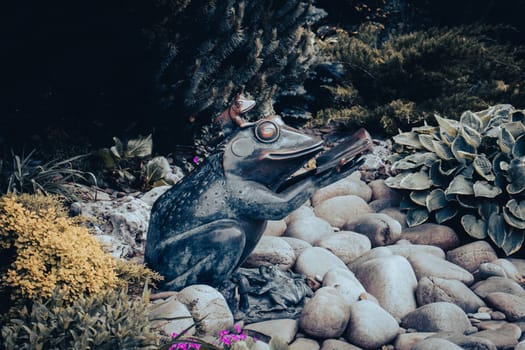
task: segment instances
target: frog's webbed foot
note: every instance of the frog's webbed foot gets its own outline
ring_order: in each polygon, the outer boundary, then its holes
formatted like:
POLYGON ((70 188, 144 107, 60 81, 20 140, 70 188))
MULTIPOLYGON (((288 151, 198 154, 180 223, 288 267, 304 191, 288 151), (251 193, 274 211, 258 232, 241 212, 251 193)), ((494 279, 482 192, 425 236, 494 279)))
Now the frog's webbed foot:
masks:
POLYGON ((183 233, 174 235, 160 242, 155 248, 156 270, 166 278, 160 288, 171 290, 178 290, 192 284, 205 284, 216 286, 226 279, 230 277, 238 263, 245 246, 245 233, 233 220, 221 220, 192 229, 183 233))

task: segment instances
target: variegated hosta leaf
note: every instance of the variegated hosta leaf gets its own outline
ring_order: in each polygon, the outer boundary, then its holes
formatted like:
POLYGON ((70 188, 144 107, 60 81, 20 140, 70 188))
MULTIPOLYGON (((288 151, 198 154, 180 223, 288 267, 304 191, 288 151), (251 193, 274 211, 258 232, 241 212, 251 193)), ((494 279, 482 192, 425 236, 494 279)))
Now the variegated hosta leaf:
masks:
POLYGON ((489 218, 487 229, 488 234, 492 240, 498 247, 502 247, 505 237, 505 222, 501 214, 496 213, 492 213, 489 218))
POLYGON ((517 137, 512 149, 512 154, 514 158, 517 158, 525 156, 525 133, 517 137))
POLYGON ((473 185, 472 181, 471 181, 464 176, 460 175, 457 175, 451 182, 445 191, 445 195, 446 194, 474 195, 473 185))
POLYGON ((522 220, 516 217, 511 213, 507 207, 503 207, 503 217, 506 223, 511 226, 518 229, 525 229, 525 220, 522 220))
POLYGON ((413 132, 403 132, 393 137, 394 141, 398 144, 411 147, 415 149, 422 149, 423 147, 418 138, 418 134, 417 134, 413 132))
POLYGON ((458 121, 449 119, 443 118, 436 114, 435 113, 435 118, 440 128, 440 131, 444 132, 448 135, 452 137, 454 137, 457 135, 458 131, 460 125, 458 121))
POLYGON ((443 190, 441 189, 434 189, 429 193, 427 197, 426 196, 425 204, 429 212, 430 212, 443 208, 447 206, 447 201, 446 196, 443 190))
POLYGON ((514 122, 520 122, 524 124, 525 126, 525 113, 522 112, 524 111, 516 111, 512 113, 511 117, 511 121, 514 122))
POLYGON ((478 213, 487 223, 490 217, 493 213, 499 213, 499 206, 496 202, 489 200, 481 200, 478 204, 478 213))
POLYGON ((419 165, 425 165, 429 167, 438 159, 435 154, 436 153, 430 152, 419 152, 407 156, 403 159, 405 160, 419 165))
POLYGON ((479 197, 494 198, 500 194, 502 193, 502 191, 500 187, 495 186, 491 184, 486 181, 476 181, 473 186, 474 194, 475 197, 479 197))
POLYGON ((428 126, 425 120, 423 126, 415 127, 412 128, 412 131, 417 133, 420 134, 432 134, 437 132, 438 131, 438 127, 434 126, 428 126))
POLYGON ((470 111, 466 111, 461 115, 460 120, 460 124, 465 125, 479 132, 482 130, 482 120, 474 113, 470 111))
POLYGON ((510 153, 515 142, 515 140, 511 133, 506 129, 500 127, 499 130, 498 138, 498 142, 497 142, 502 152, 506 153, 510 153))
POLYGON ((410 190, 424 190, 429 188, 432 186, 432 182, 430 178, 425 174, 421 172, 412 173, 402 178, 399 184, 400 188, 410 190))
POLYGON ((492 181, 496 178, 495 177, 492 171, 492 165, 489 159, 483 154, 478 154, 480 155, 477 155, 473 162, 473 166, 477 174, 478 174, 488 181, 492 181))
POLYGON ((508 122, 501 125, 501 127, 505 129, 515 138, 525 133, 525 126, 520 122, 508 122))
POLYGON ((474 159, 477 151, 476 148, 466 142, 466 141, 462 135, 457 135, 453 142, 451 146, 451 150, 455 157, 457 161, 461 163, 465 163, 469 160, 474 159))
POLYGON ((481 135, 477 131, 472 128, 468 126, 462 126, 460 130, 461 131, 461 135, 467 143, 476 149, 480 146, 481 142, 481 135))
POLYGON ((417 205, 407 198, 403 198, 400 203, 399 205, 399 209, 402 210, 409 210, 417 208, 417 205))
POLYGON ((451 145, 455 138, 455 136, 449 135, 445 130, 441 129, 440 128, 439 135, 442 142, 449 146, 451 145))
POLYGON ((449 220, 453 218, 457 215, 458 212, 456 208, 449 206, 444 208, 443 208, 436 211, 434 215, 435 215, 435 219, 438 224, 440 224, 449 220))
POLYGON ((512 159, 509 165, 508 171, 507 171, 509 183, 506 188, 508 193, 512 194, 516 194, 520 193, 525 190, 525 158, 518 158, 516 159, 512 159))
POLYGON ((411 174, 407 172, 404 173, 401 173, 397 175, 394 177, 390 177, 385 180, 385 184, 389 187, 391 188, 402 189, 401 184, 401 180, 411 174))
POLYGON ((421 164, 417 164, 406 160, 407 159, 402 159, 393 163, 392 168, 392 170, 397 171, 409 170, 414 169, 421 167, 421 164))
POLYGON ((487 237, 487 223, 481 219, 477 219, 474 215, 468 214, 462 216, 460 221, 463 228, 467 234, 472 237, 479 239, 483 239, 487 237))
POLYGON ((426 209, 422 208, 414 208, 416 209, 412 209, 407 212, 406 220, 408 227, 413 227, 421 224, 427 221, 429 217, 428 211, 426 209))
POLYGON ((442 173, 440 168, 441 164, 441 161, 437 161, 431 166, 429 171, 429 175, 434 185, 443 188, 447 187, 449 183, 450 183, 451 177, 442 173))
POLYGON ((512 228, 507 228, 504 241, 501 247, 504 251, 506 255, 510 255, 515 253, 522 247, 524 240, 525 235, 525 231, 521 230, 517 230, 512 228))
POLYGON ((425 190, 421 191, 412 191, 409 196, 412 201, 417 204, 421 206, 425 206, 426 204, 426 199, 428 195, 431 192, 428 190, 425 190))
POLYGON ((525 220, 525 200, 519 201, 519 202, 515 199, 510 199, 506 204, 506 206, 512 214, 516 217, 521 220, 525 220))
POLYGON ((461 207, 466 208, 473 209, 477 208, 477 200, 474 196, 468 195, 456 195, 455 200, 459 203, 461 207))
POLYGON ((451 150, 449 145, 443 142, 434 140, 433 139, 432 143, 436 153, 438 157, 444 160, 450 160, 454 159, 454 155, 451 150))
POLYGON ((505 162, 505 164, 510 161, 506 153, 500 152, 502 153, 498 153, 493 159, 492 162, 493 166, 493 170, 495 177, 494 182, 497 186, 501 187, 505 186, 506 182, 505 176, 506 172, 503 168, 502 166, 505 162))
POLYGON ((435 148, 433 142, 438 140, 432 135, 434 134, 419 134, 418 137, 418 139, 422 146, 427 150, 431 152, 435 152, 435 148))

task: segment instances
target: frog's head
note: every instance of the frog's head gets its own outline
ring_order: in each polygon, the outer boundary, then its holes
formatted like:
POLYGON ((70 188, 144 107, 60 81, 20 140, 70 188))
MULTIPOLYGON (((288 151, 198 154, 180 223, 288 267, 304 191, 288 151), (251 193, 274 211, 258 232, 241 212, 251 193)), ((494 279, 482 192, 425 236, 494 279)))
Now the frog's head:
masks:
POLYGON ((302 133, 298 130, 286 125, 279 116, 272 116, 253 123, 245 123, 237 133, 225 144, 224 163, 224 168, 226 175, 234 175, 246 180, 254 181, 275 190, 292 174, 302 167, 306 162, 323 149, 323 142, 318 138, 302 133))

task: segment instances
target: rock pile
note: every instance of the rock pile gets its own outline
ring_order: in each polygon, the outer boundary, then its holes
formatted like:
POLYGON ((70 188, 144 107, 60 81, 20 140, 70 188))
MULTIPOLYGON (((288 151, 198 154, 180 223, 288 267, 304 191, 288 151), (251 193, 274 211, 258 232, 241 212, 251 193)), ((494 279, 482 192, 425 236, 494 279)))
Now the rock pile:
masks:
MULTIPOLYGON (((411 228, 405 227, 404 214, 398 209, 399 195, 378 179, 365 184, 358 172, 354 174, 315 193, 311 201, 280 221, 270 222, 264 236, 246 263, 250 267, 266 264, 276 264, 284 269, 291 268, 317 282, 315 293, 306 303, 299 320, 276 320, 244 325, 245 330, 263 340, 276 336, 289 343, 292 350, 339 350, 388 348, 401 350, 450 349, 525 349, 525 291, 522 286, 525 260, 498 257, 492 247, 484 240, 461 245, 458 235, 449 227, 430 223, 411 228)), ((219 330, 233 325, 233 316, 221 294, 209 287, 200 285, 190 287, 154 301, 151 313, 152 322, 163 327, 167 333, 183 330, 187 325, 180 320, 170 321, 174 316, 185 316, 197 320, 208 314, 207 322, 194 331, 199 336, 211 336, 219 330)))

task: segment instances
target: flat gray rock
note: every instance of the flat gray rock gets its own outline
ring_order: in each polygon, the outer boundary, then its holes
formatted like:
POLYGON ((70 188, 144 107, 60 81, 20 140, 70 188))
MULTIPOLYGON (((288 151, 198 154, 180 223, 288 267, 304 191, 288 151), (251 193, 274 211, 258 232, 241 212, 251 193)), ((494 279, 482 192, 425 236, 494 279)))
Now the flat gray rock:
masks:
MULTIPOLYGON (((474 335, 466 335, 455 332, 442 332, 444 333, 439 333, 429 338, 443 339, 453 343, 462 349, 469 350, 497 350, 497 348, 491 341, 484 338, 478 337, 474 335)), ((447 347, 442 349, 448 349, 447 347)))
POLYGON ((322 346, 320 350, 362 350, 361 348, 348 343, 344 341, 333 339, 327 339, 323 341, 322 346))
POLYGON ((316 279, 316 275, 321 281, 323 278, 325 273, 331 269, 336 267, 347 268, 343 261, 326 249, 319 247, 312 247, 304 250, 298 258, 297 258, 295 266, 295 271, 304 275, 312 279, 316 279))
POLYGON ((509 321, 525 321, 525 298, 516 296, 515 295, 501 292, 496 292, 486 295, 486 301, 496 309, 504 313, 506 317, 509 321))
POLYGON ((346 330, 344 336, 350 343, 368 349, 375 349, 389 343, 395 339, 399 332, 399 326, 396 320, 385 310, 373 302, 367 300, 363 300, 350 305, 350 319, 346 330))
POLYGON ((454 249, 447 252, 447 260, 462 267, 471 273, 477 270, 480 264, 493 261, 497 259, 496 253, 489 243, 485 241, 480 240, 475 242, 469 243, 454 249))
POLYGON ((401 238, 409 241, 414 244, 433 245, 441 248, 446 251, 458 247, 460 244, 460 239, 454 230, 448 226, 430 223, 426 223, 410 228, 404 228, 401 234, 401 238))
POLYGON ((344 299, 340 296, 338 291, 332 287, 322 287, 316 291, 313 297, 306 302, 299 320, 299 326, 302 332, 316 338, 336 338, 342 335, 348 323, 349 318, 350 308, 344 299))
POLYGON ((279 237, 290 245, 294 252, 295 257, 297 257, 307 248, 311 247, 313 246, 309 243, 301 239, 290 237, 279 237))
MULTIPOLYGON (((159 300, 149 305, 148 314, 149 319, 153 326, 161 328, 166 334, 170 335, 174 333, 180 334, 186 329, 193 325, 195 323, 191 314, 186 306, 176 299, 176 296, 172 296, 164 300, 159 300)), ((195 326, 187 330, 187 335, 195 335, 195 326)))
POLYGON ((278 338, 290 345, 298 331, 298 321, 293 319, 277 319, 273 320, 259 322, 250 324, 244 327, 244 330, 251 332, 250 335, 253 333, 257 334, 261 334, 269 338, 278 338))
POLYGON ((282 236, 285 232, 287 228, 287 225, 284 219, 280 219, 282 220, 269 220, 267 221, 267 225, 263 234, 263 235, 268 236, 274 236, 278 237, 282 236))
POLYGON ((412 350, 462 350, 464 349, 455 344, 447 340, 438 338, 427 338, 413 346, 411 349, 412 350))
POLYGON ((416 308, 416 302, 414 292, 417 286, 417 280, 411 266, 405 257, 395 255, 391 255, 366 261, 358 265, 354 271, 355 275, 369 293, 375 296, 381 306, 395 317, 401 318, 416 308))
POLYGON ((291 246, 286 241, 279 237, 269 236, 262 236, 252 253, 248 257, 242 266, 251 268, 269 264, 274 265, 278 265, 280 269, 285 270, 289 269, 295 264, 295 253, 291 246))
POLYGON ((198 284, 189 286, 185 288, 178 294, 177 299, 183 303, 189 310, 194 320, 201 320, 197 328, 197 335, 217 334, 222 330, 232 327, 234 321, 233 316, 222 294, 215 289, 207 285, 198 284))
POLYGON ((473 336, 483 338, 488 340, 492 342, 499 349, 508 349, 513 347, 517 345, 522 333, 519 327, 511 323, 507 323, 496 329, 492 330, 486 330, 473 334, 473 336))
POLYGON ((399 203, 401 199, 401 196, 399 192, 387 186, 384 179, 376 179, 378 180, 373 180, 368 183, 368 185, 371 189, 372 193, 371 194, 371 200, 388 200, 393 201, 399 203))
POLYGON ((368 206, 367 202, 360 197, 355 195, 346 195, 332 198, 325 200, 315 207, 314 211, 317 216, 327 221, 331 225, 335 227, 342 228, 345 223, 354 218, 366 213, 371 213, 372 209, 368 206))
POLYGON ((394 219, 399 222, 403 229, 407 227, 406 220, 406 214, 403 212, 397 207, 390 207, 379 210, 379 213, 385 214, 393 218, 394 219))
POLYGON ((523 297, 525 296, 525 291, 518 283, 513 280, 507 278, 494 276, 479 282, 472 286, 472 290, 479 296, 484 299, 489 294, 495 292, 502 292, 512 294, 516 296, 523 297))
POLYGON ((407 333, 399 334, 395 341, 394 346, 395 350, 411 350, 414 346, 422 341, 427 338, 435 334, 434 332, 415 332, 411 333, 407 333))
POLYGON ((402 227, 398 221, 385 214, 373 213, 365 213, 356 217, 352 218, 344 224, 343 229, 357 232, 363 234, 369 238, 373 246, 384 246, 392 244, 400 240, 402 227))
POLYGON ((418 280, 424 277, 438 277, 446 279, 451 279, 458 280, 468 285, 472 284, 474 280, 474 276, 469 272, 461 267, 443 259, 437 257, 431 254, 420 252, 416 252, 408 257, 408 259, 411 264, 418 279, 418 280))
POLYGON ((332 226, 327 221, 315 216, 312 210, 306 207, 300 207, 305 208, 292 213, 291 218, 287 220, 287 228, 284 234, 286 236, 300 239, 312 244, 334 233, 332 226))
POLYGON ((371 249, 371 243, 369 238, 362 234, 350 231, 342 231, 326 237, 318 241, 315 245, 327 249, 342 260, 346 264, 351 262, 371 249))
POLYGON ((355 195, 361 198, 366 202, 371 201, 372 190, 366 183, 359 178, 360 174, 356 173, 320 189, 315 192, 311 199, 313 207, 320 205, 324 201, 338 196, 355 195))
POLYGON ((448 302, 437 302, 422 306, 406 315, 402 320, 402 326, 405 328, 413 328, 420 332, 454 332, 463 333, 470 329, 471 325, 464 311, 456 305, 448 302))
POLYGON ((349 269, 353 271, 361 264, 365 262, 376 258, 395 255, 386 247, 376 247, 366 252, 356 259, 349 264, 347 265, 349 269))
POLYGON ((358 301, 361 296, 366 292, 365 288, 355 276, 353 272, 347 269, 341 268, 336 267, 336 268, 331 269, 324 275, 323 282, 323 286, 334 287, 340 294, 344 298, 348 305, 358 301))
POLYGON ((448 302, 453 303, 461 308, 467 313, 475 313, 481 307, 486 306, 483 300, 480 298, 463 283, 456 280, 450 280, 437 277, 423 277, 419 282, 416 292, 416 294, 418 305, 423 305, 438 302, 448 302))
POLYGON ((288 349, 289 350, 319 350, 320 346, 318 342, 312 339, 304 338, 298 338, 292 342, 290 345, 288 349))
POLYGON ((440 248, 435 246, 415 244, 407 243, 409 244, 401 243, 398 240, 397 244, 387 246, 386 248, 390 250, 393 254, 398 255, 404 256, 406 258, 411 255, 415 253, 421 252, 431 254, 443 259, 445 258, 445 252, 440 248))

